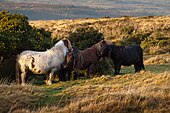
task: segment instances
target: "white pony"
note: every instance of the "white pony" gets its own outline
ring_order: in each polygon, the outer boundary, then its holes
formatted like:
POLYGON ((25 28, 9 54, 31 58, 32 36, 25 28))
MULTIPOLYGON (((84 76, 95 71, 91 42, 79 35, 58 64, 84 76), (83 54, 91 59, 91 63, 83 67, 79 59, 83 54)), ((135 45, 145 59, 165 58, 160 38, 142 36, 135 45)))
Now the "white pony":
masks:
POLYGON ((52 83, 52 81, 51 81, 55 73, 59 68, 60 70, 60 66, 64 63, 65 59, 67 53, 72 50, 72 46, 69 40, 65 38, 59 41, 59 42, 55 44, 55 46, 48 50, 43 52, 40 52, 28 50, 24 51, 18 55, 17 54, 16 63, 16 79, 18 83, 21 83, 21 85, 25 85, 25 80, 26 74, 28 70, 32 71, 35 74, 44 74, 49 75, 46 80, 46 84, 51 85, 52 83))

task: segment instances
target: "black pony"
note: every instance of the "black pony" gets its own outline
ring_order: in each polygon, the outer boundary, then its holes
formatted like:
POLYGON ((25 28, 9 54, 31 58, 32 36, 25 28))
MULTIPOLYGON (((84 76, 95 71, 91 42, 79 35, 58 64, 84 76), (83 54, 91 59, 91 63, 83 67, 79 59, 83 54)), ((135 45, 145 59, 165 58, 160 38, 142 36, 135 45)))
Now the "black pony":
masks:
POLYGON ((103 47, 100 53, 101 57, 110 57, 113 61, 115 68, 115 74, 119 74, 121 66, 122 65, 126 66, 130 66, 130 65, 134 64, 135 72, 139 72, 140 70, 144 70, 143 57, 143 49, 139 46, 135 44, 136 45, 128 46, 117 46, 113 44, 109 45, 107 45, 103 47))

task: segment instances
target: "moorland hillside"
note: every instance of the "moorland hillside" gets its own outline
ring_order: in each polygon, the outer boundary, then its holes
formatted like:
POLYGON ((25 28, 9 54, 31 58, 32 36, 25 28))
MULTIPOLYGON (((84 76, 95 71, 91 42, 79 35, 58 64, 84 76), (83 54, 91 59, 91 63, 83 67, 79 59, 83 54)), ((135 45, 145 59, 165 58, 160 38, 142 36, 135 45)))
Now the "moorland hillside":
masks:
POLYGON ((79 78, 77 79, 79 80, 62 82, 56 79, 50 87, 44 84, 43 80, 38 77, 30 81, 27 86, 16 85, 15 82, 9 83, 7 78, 1 79, 0 84, 0 112, 27 113, 81 113, 92 113, 96 112, 121 113, 135 112, 142 113, 168 113, 170 110, 170 56, 169 52, 170 40, 170 16, 161 16, 157 17, 132 17, 110 18, 92 18, 86 19, 64 20, 58 20, 30 21, 29 24, 37 28, 42 28, 46 30, 52 32, 52 39, 59 39, 65 37, 69 38, 70 33, 75 32, 79 28, 83 28, 92 27, 102 33, 105 39, 109 40, 118 45, 130 45, 136 43, 142 46, 145 53, 144 58, 145 70, 138 73, 134 73, 134 66, 126 67, 122 67, 120 75, 109 74, 100 76, 92 76, 91 79, 79 78))
MULTIPOLYGON (((0 111, 6 113, 4 112, 25 113, 67 113, 89 113, 98 112, 121 113, 133 112, 144 113, 142 112, 151 113, 168 113, 170 110, 170 76, 170 72, 165 70, 162 72, 154 72, 155 69, 160 69, 160 65, 147 67, 147 71, 145 72, 136 73, 113 76, 107 75, 90 79, 89 80, 81 79, 75 81, 61 82, 57 82, 50 86, 42 85, 29 85, 24 87, 13 84, 9 85, 4 81, 1 80, 0 89, 0 111)), ((128 71, 133 69, 129 68, 128 67, 128 71)))
POLYGON ((166 53, 170 52, 170 17, 168 16, 151 16, 147 17, 131 17, 111 18, 93 18, 69 20, 57 20, 31 21, 29 22, 31 26, 34 26, 38 28, 42 28, 53 33, 52 34, 53 39, 67 37, 69 37, 69 33, 72 32, 81 27, 92 27, 96 29, 104 35, 104 38, 112 41, 119 45, 128 45, 136 43, 140 45, 141 45, 144 50, 145 53, 152 54, 159 54, 166 53))

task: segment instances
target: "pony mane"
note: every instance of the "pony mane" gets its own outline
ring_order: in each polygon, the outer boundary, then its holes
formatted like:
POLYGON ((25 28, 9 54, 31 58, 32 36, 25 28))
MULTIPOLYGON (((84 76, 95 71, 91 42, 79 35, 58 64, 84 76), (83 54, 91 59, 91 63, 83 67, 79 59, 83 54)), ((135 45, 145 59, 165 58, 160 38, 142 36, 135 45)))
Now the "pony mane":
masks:
POLYGON ((61 40, 58 42, 50 49, 47 51, 51 52, 60 51, 65 53, 63 54, 66 54, 68 50, 69 49, 65 46, 63 41, 61 40))
POLYGON ((62 40, 58 41, 54 46, 55 47, 61 45, 63 45, 64 44, 62 40))
POLYGON ((108 43, 104 40, 103 40, 99 42, 94 45, 95 48, 99 51, 102 47, 103 46, 108 43))

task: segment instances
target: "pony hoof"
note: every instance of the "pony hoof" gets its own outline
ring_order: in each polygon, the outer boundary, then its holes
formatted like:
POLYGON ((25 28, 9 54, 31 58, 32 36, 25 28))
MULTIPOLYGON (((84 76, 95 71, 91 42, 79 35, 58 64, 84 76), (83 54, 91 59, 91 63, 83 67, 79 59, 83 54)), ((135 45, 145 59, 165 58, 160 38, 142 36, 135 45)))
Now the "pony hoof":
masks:
POLYGON ((46 84, 48 85, 52 85, 51 81, 50 83, 46 84))
POLYGON ((45 81, 46 85, 52 85, 52 82, 47 80, 45 81))
POLYGON ((24 83, 20 84, 23 86, 26 86, 26 84, 24 83))

